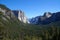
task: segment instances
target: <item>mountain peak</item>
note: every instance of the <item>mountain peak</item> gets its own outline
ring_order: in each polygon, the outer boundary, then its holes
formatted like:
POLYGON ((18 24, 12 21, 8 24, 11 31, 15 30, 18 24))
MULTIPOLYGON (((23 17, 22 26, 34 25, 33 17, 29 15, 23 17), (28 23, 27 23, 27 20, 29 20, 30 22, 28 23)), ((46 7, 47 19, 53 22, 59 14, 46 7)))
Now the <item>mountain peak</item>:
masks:
POLYGON ((45 11, 44 16, 48 18, 52 16, 52 13, 48 12, 46 12, 45 11))
POLYGON ((56 12, 56 13, 45 12, 43 16, 39 16, 38 18, 35 17, 35 18, 32 18, 30 22, 31 24, 48 24, 53 22, 60 21, 60 12, 56 12), (37 19, 37 20, 36 20, 37 19))

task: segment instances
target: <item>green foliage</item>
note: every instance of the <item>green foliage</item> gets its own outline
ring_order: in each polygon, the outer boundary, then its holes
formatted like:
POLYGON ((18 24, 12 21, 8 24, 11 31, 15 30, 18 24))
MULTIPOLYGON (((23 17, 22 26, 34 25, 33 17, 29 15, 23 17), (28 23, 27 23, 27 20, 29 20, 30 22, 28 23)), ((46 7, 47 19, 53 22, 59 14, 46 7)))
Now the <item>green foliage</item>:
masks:
POLYGON ((43 25, 39 26, 41 25, 37 25, 25 24, 20 22, 17 20, 15 21, 11 20, 13 21, 7 20, 10 22, 3 21, 2 18, 0 22, 2 23, 0 26, 1 27, 2 27, 1 29, 0 27, 1 31, 3 31, 4 35, 3 33, 4 37, 3 35, 3 40, 58 40, 60 36, 60 25, 59 27, 58 22, 56 22, 57 25, 54 24, 56 23, 52 23, 49 25, 51 26, 47 25, 41 26, 43 25), (3 30, 3 27, 4 28, 4 32, 3 30), (4 24, 4 22, 5 22, 5 23, 4 24))

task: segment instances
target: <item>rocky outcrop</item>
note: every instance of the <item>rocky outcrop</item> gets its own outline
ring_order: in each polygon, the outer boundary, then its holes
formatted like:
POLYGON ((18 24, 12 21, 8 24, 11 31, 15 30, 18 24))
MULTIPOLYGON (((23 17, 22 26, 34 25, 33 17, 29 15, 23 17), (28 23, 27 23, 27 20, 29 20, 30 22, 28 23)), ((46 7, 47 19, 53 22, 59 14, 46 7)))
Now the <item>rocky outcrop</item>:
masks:
POLYGON ((4 19, 6 22, 8 18, 10 20, 15 20, 16 18, 14 14, 11 10, 9 11, 5 9, 1 8, 0 7, 0 12, 2 12, 2 16, 3 14, 2 19, 4 19), (7 18, 7 19, 6 20, 6 18, 7 18))
POLYGON ((13 11, 15 15, 20 21, 24 23, 28 23, 27 17, 25 15, 23 11, 19 10, 13 10, 13 11))
POLYGON ((2 5, 0 4, 0 12, 2 12, 4 16, 1 18, 4 19, 5 21, 8 20, 6 19, 7 17, 9 20, 18 20, 24 23, 28 23, 27 17, 25 15, 23 11, 20 10, 13 10, 13 11, 8 8, 5 5, 2 5), (5 18, 6 17, 6 18, 5 18))
POLYGON ((49 12, 45 12, 43 16, 47 18, 51 17, 52 15, 53 14, 49 12))

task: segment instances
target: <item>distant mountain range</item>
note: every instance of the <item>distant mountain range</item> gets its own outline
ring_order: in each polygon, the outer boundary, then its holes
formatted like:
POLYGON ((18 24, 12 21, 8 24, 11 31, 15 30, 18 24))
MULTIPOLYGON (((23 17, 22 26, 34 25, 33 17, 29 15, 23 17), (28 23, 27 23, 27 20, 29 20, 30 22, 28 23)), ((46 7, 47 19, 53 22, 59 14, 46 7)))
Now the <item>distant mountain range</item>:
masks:
POLYGON ((8 18, 9 20, 18 20, 24 23, 37 24, 38 25, 42 24, 42 25, 48 24, 53 22, 60 21, 60 12, 52 13, 51 12, 45 12, 43 16, 37 16, 38 17, 32 18, 28 20, 28 18, 25 16, 24 12, 20 10, 11 10, 4 5, 2 5, 0 4, 0 12, 2 12, 4 16, 1 18, 4 19, 6 21, 7 19, 6 18, 8 18), (5 17, 7 17, 5 18, 5 17))
POLYGON ((38 16, 29 20, 31 24, 35 24, 39 25, 40 24, 45 24, 43 25, 47 24, 58 21, 60 21, 60 12, 53 13, 47 12, 45 12, 43 16, 38 16))

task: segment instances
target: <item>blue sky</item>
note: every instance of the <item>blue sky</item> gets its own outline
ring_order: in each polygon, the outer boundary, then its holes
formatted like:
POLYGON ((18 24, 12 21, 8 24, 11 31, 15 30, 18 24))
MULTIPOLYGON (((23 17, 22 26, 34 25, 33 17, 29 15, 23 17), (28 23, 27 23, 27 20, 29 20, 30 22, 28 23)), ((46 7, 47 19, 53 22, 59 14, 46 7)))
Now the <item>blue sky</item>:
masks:
POLYGON ((26 16, 29 18, 35 17, 36 16, 43 15, 45 11, 46 12, 53 12, 51 13, 60 11, 60 0, 0 0, 0 4, 4 4, 9 8, 12 10, 20 10, 24 11, 26 16))

